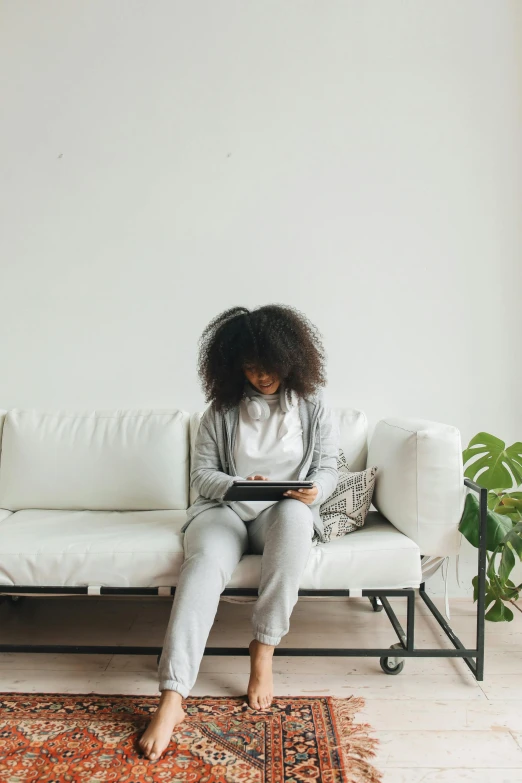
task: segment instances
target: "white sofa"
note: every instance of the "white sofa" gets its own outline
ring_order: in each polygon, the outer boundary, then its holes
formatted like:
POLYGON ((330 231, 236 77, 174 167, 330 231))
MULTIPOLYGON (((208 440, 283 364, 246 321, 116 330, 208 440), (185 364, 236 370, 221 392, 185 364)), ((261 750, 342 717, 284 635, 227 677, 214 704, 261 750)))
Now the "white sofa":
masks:
MULTIPOLYGON (((49 411, 14 409, 0 412, 0 595, 3 586, 12 588, 45 587, 85 587, 88 594, 99 594, 102 587, 154 588, 166 595, 176 584, 183 557, 182 528, 186 508, 196 497, 189 483, 191 454, 201 413, 190 414, 180 410, 148 410, 49 411)), ((377 511, 371 511, 362 529, 312 549, 301 583, 302 590, 347 589, 354 596, 368 589, 418 588, 422 581, 420 554, 445 556, 455 552, 464 497, 460 434, 455 427, 423 420, 389 418, 378 422, 369 445, 366 415, 352 408, 335 408, 341 431, 341 445, 353 470, 375 464, 379 468, 374 500, 377 511)), ((233 574, 227 588, 257 588, 262 556, 246 553, 233 574)))

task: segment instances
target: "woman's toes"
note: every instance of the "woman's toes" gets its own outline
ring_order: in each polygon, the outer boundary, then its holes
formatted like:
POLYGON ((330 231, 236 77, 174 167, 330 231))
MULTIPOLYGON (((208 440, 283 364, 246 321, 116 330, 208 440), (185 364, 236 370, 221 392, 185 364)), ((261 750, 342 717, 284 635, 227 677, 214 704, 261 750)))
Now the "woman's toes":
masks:
POLYGON ((248 696, 249 706, 254 709, 264 710, 270 707, 273 697, 270 695, 265 695, 253 694, 248 696))
POLYGON ((144 751, 144 755, 150 760, 156 760, 161 755, 161 750, 158 745, 157 741, 153 741, 146 744, 144 751))
POLYGON ((147 757, 148 757, 152 749, 152 744, 151 742, 147 742, 141 743, 140 741, 140 749, 143 755, 147 757))

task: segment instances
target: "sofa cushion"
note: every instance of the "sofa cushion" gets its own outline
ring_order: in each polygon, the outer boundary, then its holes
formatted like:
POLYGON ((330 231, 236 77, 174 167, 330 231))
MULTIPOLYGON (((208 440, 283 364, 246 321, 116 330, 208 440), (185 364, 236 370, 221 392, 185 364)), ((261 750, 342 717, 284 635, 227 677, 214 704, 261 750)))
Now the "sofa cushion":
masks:
MULTIPOLYGON (((196 412, 191 415, 189 424, 190 444, 190 464, 192 464, 194 459, 194 451, 197 433, 199 428, 199 425, 203 412, 196 412)), ((198 493, 191 484, 189 487, 189 505, 192 505, 198 497, 198 493)))
MULTIPOLYGON (((183 535, 180 529, 185 520, 185 512, 168 510, 119 512, 47 510, 29 509, 16 512, 0 521, 0 593, 2 585, 151 587, 176 585, 183 560, 183 535)), ((421 581, 420 553, 417 545, 398 531, 376 512, 369 512, 365 526, 345 537, 312 547, 300 586, 309 589, 333 588, 356 589, 418 587, 421 581)), ((236 568, 229 583, 228 587, 258 587, 262 556, 246 553, 236 568)))
POLYGON ((3 430, 0 475, 0 507, 15 511, 31 508, 44 509, 139 510, 170 509, 186 509, 188 505, 188 485, 189 413, 177 410, 103 410, 79 412, 44 412, 33 410, 12 409, 6 415, 3 430))
POLYGON ((339 424, 340 438, 340 447, 343 451, 347 462, 350 466, 350 470, 355 472, 364 470, 367 462, 368 442, 368 425, 367 418, 364 412, 357 409, 345 407, 333 407, 332 412, 337 418, 339 424))
POLYGON ((1 409, 0 410, 0 455, 1 453, 1 441, 4 423, 6 414, 7 414, 7 410, 1 409))
POLYGON ((466 492, 463 480, 463 469, 460 431, 452 426, 428 420, 407 418, 388 418, 377 422, 369 447, 368 466, 375 466, 379 469, 372 503, 397 529, 419 544, 423 555, 443 556, 455 554, 459 547, 458 525, 462 514, 466 492))
POLYGON ((179 530, 185 518, 185 512, 177 510, 133 511, 103 511, 28 509, 16 512, 0 522, 0 584, 59 586, 101 585, 135 587, 172 584, 173 575, 177 577, 183 558, 183 545, 179 530))
MULTIPOLYGON (((369 512, 364 527, 347 535, 313 547, 300 583, 301 589, 366 589, 419 587, 421 580, 421 568, 420 553, 416 544, 398 531, 377 512, 369 512)), ((261 556, 245 554, 236 568, 229 583, 228 587, 258 587, 260 579, 261 556)))
MULTIPOLYGON (((362 471, 351 471, 342 449, 340 447, 337 465, 338 469, 338 482, 333 492, 320 506, 320 513, 324 528, 321 540, 325 543, 336 538, 341 537, 363 526, 370 508, 378 468, 372 467, 362 471)), ((316 530, 313 539, 320 539, 316 530)))

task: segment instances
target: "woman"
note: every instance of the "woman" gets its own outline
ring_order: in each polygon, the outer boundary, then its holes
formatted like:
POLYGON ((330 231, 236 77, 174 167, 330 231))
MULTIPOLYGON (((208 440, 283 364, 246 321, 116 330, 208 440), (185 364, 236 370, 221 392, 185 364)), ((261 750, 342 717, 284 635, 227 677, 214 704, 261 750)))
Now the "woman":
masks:
POLYGON ((139 744, 144 754, 151 760, 159 758, 169 743, 174 727, 186 717, 181 703, 193 687, 222 592, 245 551, 262 554, 260 584, 252 615, 253 638, 249 646, 251 669, 247 692, 250 707, 265 710, 272 702, 272 659, 274 648, 288 631, 290 615, 297 600, 301 577, 315 537, 321 539, 323 530, 318 508, 334 490, 338 479, 339 427, 324 399, 324 353, 317 330, 300 311, 285 305, 266 305, 251 311, 241 307, 228 309, 209 322, 200 339, 199 371, 207 401, 212 401, 201 417, 190 475, 191 484, 200 494, 188 510, 184 527, 184 561, 181 568, 159 666, 160 704, 139 744), (235 479, 313 480, 313 488, 287 491, 280 501, 223 501, 223 496, 235 479))

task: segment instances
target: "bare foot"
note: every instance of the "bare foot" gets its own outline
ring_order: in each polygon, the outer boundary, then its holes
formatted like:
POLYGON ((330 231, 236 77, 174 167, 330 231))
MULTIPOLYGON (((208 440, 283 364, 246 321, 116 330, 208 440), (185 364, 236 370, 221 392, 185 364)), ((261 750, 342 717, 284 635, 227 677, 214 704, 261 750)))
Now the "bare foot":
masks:
POLYGON ((247 691, 249 706, 255 709, 265 709, 270 706, 273 698, 272 660, 274 647, 269 645, 264 644, 255 639, 249 643, 249 650, 251 661, 251 669, 249 682, 247 691))
POLYGON ((182 707, 182 697, 177 691, 165 690, 161 692, 160 703, 147 728, 139 741, 139 745, 145 756, 151 760, 157 760, 169 745, 174 727, 185 719, 185 713, 182 707))

